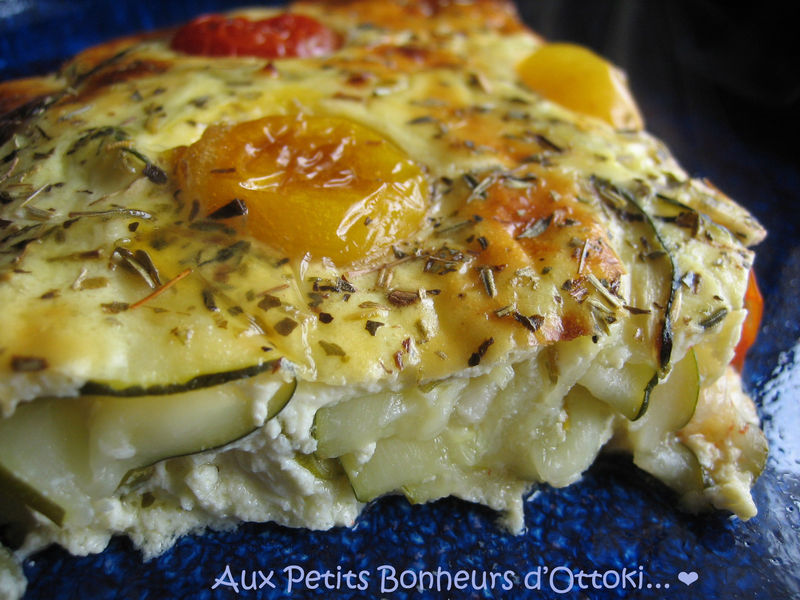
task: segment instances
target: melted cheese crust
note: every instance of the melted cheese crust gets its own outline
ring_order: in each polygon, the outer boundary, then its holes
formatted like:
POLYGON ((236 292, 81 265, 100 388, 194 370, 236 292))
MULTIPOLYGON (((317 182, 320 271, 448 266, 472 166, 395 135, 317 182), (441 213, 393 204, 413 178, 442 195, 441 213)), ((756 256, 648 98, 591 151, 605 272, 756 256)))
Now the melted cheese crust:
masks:
POLYGON ((70 87, 52 97, 45 110, 14 133, 4 146, 4 279, 0 299, 6 308, 1 338, 5 414, 22 398, 31 378, 54 381, 52 394, 93 382, 121 388, 185 381, 214 369, 231 372, 265 361, 265 346, 288 358, 304 378, 339 383, 395 380, 409 382, 442 378, 468 367, 481 346, 492 340, 480 359, 493 362, 518 351, 606 331, 590 301, 606 294, 591 283, 598 280, 619 302, 641 311, 613 310, 612 320, 643 332, 642 352, 657 355, 659 310, 632 302, 637 293, 627 261, 660 252, 627 226, 629 208, 614 214, 596 181, 610 181, 647 203, 661 194, 684 206, 659 224, 674 240, 680 275, 703 282, 681 299, 680 314, 671 316, 676 336, 691 346, 703 328, 696 324, 721 309, 735 316, 752 256, 742 245, 764 235, 752 218, 717 191, 687 177, 658 142, 642 133, 618 132, 589 117, 572 114, 526 90, 513 68, 541 42, 502 10, 494 20, 474 20, 496 4, 450 5, 435 17, 393 5, 353 2, 324 7, 299 3, 293 10, 315 14, 349 35, 342 49, 316 59, 204 59, 177 54, 166 47, 167 37, 122 41, 85 52, 63 68, 59 83, 70 87), (390 139, 425 169, 429 188, 427 224, 415 237, 396 241, 394 253, 362 265, 333 265, 330 261, 288 262, 257 240, 241 240, 220 224, 203 218, 175 185, 175 149, 195 142, 210 123, 248 121, 268 115, 297 113, 348 118, 390 139), (141 308, 123 311, 149 293, 144 280, 121 265, 121 252, 146 252, 166 280, 191 267, 193 274, 141 308), (718 221, 694 226, 697 209, 718 221), (372 336, 365 326, 367 320, 384 324, 372 336), (293 328, 287 336, 275 330, 278 322, 293 328), (155 182, 151 163, 167 176, 155 182), (318 320, 320 312, 334 317, 328 324, 318 320), (407 30, 397 10, 415 27, 407 30))

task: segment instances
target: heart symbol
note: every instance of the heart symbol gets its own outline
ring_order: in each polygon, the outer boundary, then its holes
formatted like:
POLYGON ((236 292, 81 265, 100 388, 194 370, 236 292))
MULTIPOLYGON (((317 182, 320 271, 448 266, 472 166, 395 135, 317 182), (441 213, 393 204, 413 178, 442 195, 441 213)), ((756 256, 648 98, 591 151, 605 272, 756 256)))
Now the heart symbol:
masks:
POLYGON ((687 586, 691 585, 696 581, 697 581, 699 577, 697 573, 693 571, 688 573, 683 571, 678 574, 678 580, 687 586))

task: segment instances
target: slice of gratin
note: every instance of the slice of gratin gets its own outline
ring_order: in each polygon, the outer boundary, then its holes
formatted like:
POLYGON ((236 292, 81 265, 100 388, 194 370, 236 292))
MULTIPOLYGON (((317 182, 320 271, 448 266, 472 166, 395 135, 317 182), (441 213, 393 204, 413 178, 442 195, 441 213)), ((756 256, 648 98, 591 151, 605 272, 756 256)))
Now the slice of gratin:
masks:
POLYGON ((495 508, 514 532, 523 529, 522 497, 538 482, 561 487, 575 482, 603 448, 629 451, 637 465, 667 484, 690 511, 712 506, 749 518, 757 512, 749 492, 766 458, 766 442, 732 361, 748 316, 745 300, 755 245, 765 233, 749 213, 706 182, 689 178, 659 141, 646 134, 621 72, 584 48, 546 43, 521 25, 510 5, 493 0, 449 4, 350 0, 238 12, 235 19, 207 17, 178 30, 118 41, 86 51, 50 77, 0 84, 0 104, 10 110, 0 123, 0 494, 4 518, 28 532, 22 555, 54 540, 77 554, 102 551, 112 534, 127 534, 147 557, 162 552, 182 533, 244 521, 266 521, 317 529, 352 524, 365 502, 393 492, 419 503, 451 495, 495 508))

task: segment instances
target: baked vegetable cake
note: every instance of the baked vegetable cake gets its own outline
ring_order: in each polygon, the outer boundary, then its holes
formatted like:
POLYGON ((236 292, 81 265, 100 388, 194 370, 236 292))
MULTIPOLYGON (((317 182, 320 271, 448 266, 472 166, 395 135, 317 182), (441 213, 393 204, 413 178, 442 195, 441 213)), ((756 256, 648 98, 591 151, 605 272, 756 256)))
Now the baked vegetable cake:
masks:
POLYGON ((0 84, 0 408, 0 493, 3 519, 28 533, 19 557, 55 541, 76 554, 102 551, 113 534, 126 534, 147 557, 165 551, 181 534, 255 520, 316 529, 352 524, 367 501, 397 492, 416 504, 451 495, 492 507, 514 532, 523 529, 522 498, 536 483, 573 484, 604 448, 629 452, 636 465, 666 483, 689 511, 715 507, 748 519, 757 512, 749 491, 765 462, 766 442, 735 367, 754 338, 760 306, 751 272, 752 250, 765 232, 749 213, 709 183, 689 177, 659 141, 646 133, 621 71, 583 47, 547 43, 522 25, 511 5, 499 0, 412 2, 341 0, 201 17, 179 28, 113 41, 79 54, 54 75, 0 84))

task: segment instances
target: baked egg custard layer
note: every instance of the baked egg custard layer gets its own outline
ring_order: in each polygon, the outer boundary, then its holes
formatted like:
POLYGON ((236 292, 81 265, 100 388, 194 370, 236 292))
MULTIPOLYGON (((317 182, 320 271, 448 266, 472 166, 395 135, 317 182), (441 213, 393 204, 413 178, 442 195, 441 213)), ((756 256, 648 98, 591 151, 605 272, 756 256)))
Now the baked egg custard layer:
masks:
POLYGON ((102 551, 113 534, 126 534, 147 557, 163 552, 182 534, 255 520, 316 529, 352 524, 366 502, 396 492, 417 504, 452 495, 496 509, 510 530, 523 530, 523 497, 537 484, 573 484, 604 448, 631 453, 634 463, 672 488, 681 506, 692 511, 714 506, 748 519, 757 513, 749 491, 766 460, 766 442, 736 369, 753 338, 759 311, 750 250, 766 233, 750 214, 709 183, 689 177, 660 142, 646 133, 621 71, 582 47, 547 43, 520 24, 511 5, 499 1, 400 3, 348 0, 239 11, 226 17, 205 17, 180 29, 119 40, 83 52, 52 76, 0 84, 0 302, 0 501, 3 521, 26 533, 19 557, 55 541, 77 555, 102 551), (255 23, 286 33, 274 47, 234 43, 220 31, 249 32, 255 23))

